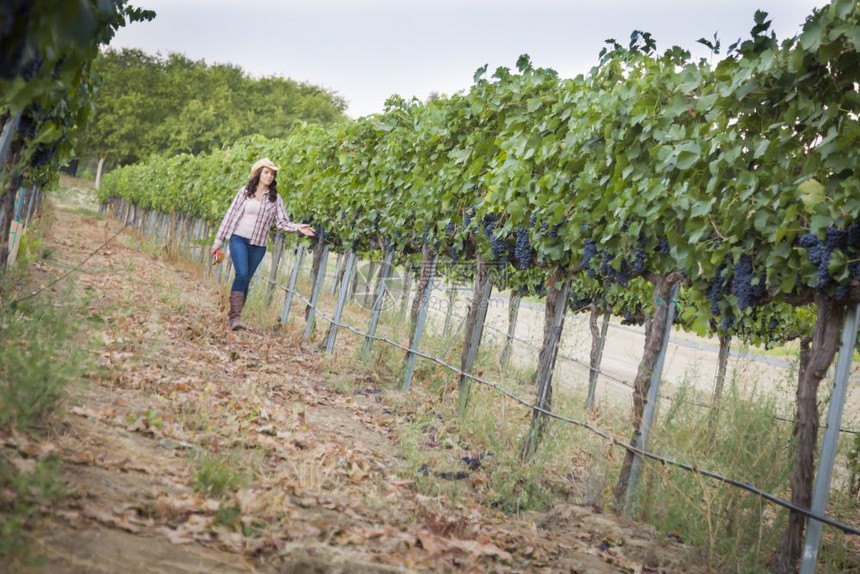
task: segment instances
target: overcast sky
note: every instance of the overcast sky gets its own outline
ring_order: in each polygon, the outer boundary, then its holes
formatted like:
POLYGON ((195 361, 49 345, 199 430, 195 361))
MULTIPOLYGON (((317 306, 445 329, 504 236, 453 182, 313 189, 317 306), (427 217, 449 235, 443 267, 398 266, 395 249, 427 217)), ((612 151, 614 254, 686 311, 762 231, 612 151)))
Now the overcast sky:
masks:
POLYGON ((424 100, 432 91, 447 94, 470 88, 475 69, 488 63, 490 72, 500 65, 514 69, 519 54, 529 53, 535 66, 553 68, 566 77, 586 72, 595 63, 606 38, 615 38, 625 45, 634 29, 652 33, 660 51, 677 44, 699 57, 709 56, 707 50, 695 42, 702 37, 712 38, 716 32, 725 47, 738 39, 748 37, 756 8, 768 12, 779 39, 795 35, 812 8, 827 5, 827 0, 729 0, 715 1, 681 0, 518 0, 169 0, 136 0, 133 5, 157 11, 153 22, 132 24, 120 30, 111 47, 136 47, 152 53, 180 52, 193 59, 203 59, 208 63, 234 63, 255 76, 277 75, 322 86, 337 93, 348 102, 348 115, 357 117, 382 111, 385 100, 393 94, 424 100))

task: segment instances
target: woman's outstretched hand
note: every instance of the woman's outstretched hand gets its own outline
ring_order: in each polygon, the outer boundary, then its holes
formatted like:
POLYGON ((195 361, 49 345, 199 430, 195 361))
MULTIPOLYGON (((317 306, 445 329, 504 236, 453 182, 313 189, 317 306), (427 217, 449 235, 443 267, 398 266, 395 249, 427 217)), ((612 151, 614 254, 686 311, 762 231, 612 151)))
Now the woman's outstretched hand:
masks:
POLYGON ((302 224, 298 226, 298 232, 304 235, 310 237, 314 237, 315 233, 312 226, 308 224, 302 224))
POLYGON ((213 266, 219 264, 224 260, 224 254, 222 250, 218 247, 213 246, 210 250, 210 255, 213 266))

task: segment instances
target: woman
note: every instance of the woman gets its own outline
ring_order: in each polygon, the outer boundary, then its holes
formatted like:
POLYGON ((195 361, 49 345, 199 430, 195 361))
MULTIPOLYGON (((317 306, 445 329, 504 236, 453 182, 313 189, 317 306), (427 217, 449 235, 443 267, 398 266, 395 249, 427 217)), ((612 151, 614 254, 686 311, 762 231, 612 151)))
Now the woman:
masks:
POLYGON ((281 230, 313 236, 314 232, 310 225, 291 223, 286 213, 283 202, 277 191, 275 176, 280 167, 264 157, 252 166, 250 179, 238 192, 222 221, 210 252, 213 256, 218 252, 222 243, 229 238, 229 249, 235 272, 235 278, 231 287, 228 323, 230 330, 245 329, 240 317, 251 280, 266 251, 269 233, 273 223, 281 230))

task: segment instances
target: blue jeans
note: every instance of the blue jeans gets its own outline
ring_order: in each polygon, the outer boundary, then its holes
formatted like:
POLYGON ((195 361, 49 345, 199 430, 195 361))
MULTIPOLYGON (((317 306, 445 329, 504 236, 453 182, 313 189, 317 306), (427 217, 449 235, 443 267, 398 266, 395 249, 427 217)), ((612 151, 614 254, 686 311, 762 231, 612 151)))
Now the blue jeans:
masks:
POLYGON ((249 239, 235 235, 232 235, 229 241, 230 255, 235 271, 235 277, 232 286, 231 291, 236 292, 242 292, 247 300, 250 281, 262 260, 266 252, 266 246, 257 246, 251 245, 249 239))

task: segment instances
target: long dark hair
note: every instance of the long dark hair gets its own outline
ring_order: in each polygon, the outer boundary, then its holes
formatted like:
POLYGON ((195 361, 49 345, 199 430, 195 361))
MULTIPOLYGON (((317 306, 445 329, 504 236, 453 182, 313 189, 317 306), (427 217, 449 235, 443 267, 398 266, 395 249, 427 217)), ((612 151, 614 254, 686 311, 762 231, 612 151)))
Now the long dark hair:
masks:
MULTIPOLYGON (((259 169, 249 180, 245 187, 246 191, 244 196, 249 197, 254 195, 260 180, 262 169, 259 169)), ((277 182, 274 178, 269 187, 267 196, 270 202, 275 202, 278 194, 277 191, 277 182)))

